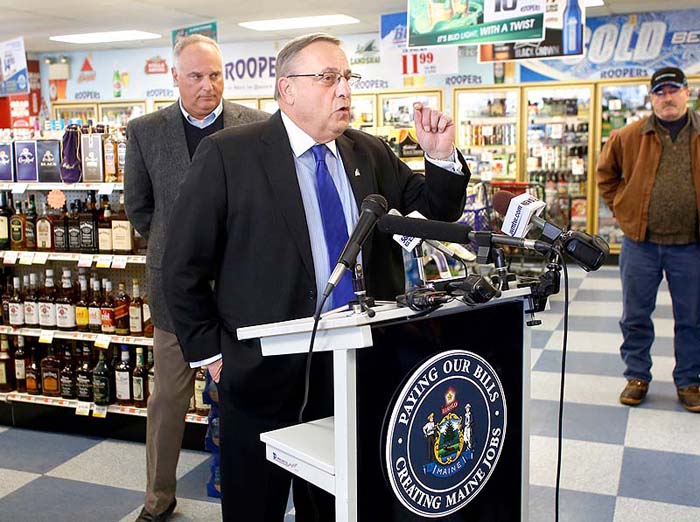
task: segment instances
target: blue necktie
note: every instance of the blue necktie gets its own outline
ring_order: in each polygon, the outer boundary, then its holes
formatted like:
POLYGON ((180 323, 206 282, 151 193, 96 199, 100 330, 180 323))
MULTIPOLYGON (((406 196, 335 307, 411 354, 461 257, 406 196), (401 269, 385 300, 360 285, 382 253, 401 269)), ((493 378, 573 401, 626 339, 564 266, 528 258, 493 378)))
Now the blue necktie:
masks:
MULTIPOLYGON (((311 147, 316 163, 316 181, 317 195, 323 226, 331 273, 334 269, 340 255, 348 239, 347 227, 342 205, 325 160, 325 156, 328 149, 325 144, 318 144, 311 147)), ((331 294, 334 308, 344 305, 355 298, 352 286, 351 274, 347 270, 331 294)))

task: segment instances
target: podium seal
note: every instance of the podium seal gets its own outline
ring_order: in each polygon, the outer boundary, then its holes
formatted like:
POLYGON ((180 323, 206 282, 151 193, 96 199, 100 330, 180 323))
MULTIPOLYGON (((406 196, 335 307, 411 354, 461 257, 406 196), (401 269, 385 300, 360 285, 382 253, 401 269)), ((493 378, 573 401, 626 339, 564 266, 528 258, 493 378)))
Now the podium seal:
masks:
POLYGON ((396 396, 386 426, 385 469, 391 488, 398 499, 407 509, 418 515, 430 518, 442 517, 460 509, 473 500, 489 479, 498 462, 505 438, 507 419, 506 402, 501 381, 492 366, 477 354, 463 350, 453 350, 438 354, 422 363, 406 380, 396 396))

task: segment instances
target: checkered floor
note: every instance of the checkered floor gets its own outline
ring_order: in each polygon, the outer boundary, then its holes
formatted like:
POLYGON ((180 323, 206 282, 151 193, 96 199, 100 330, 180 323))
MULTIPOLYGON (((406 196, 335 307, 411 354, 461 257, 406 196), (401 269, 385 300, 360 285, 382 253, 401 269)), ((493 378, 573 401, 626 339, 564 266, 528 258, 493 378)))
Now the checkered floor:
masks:
MULTIPOLYGON (((621 339, 617 322, 622 311, 618 268, 606 267, 591 275, 572 269, 569 348, 567 367, 561 507, 561 521, 619 522, 700 521, 700 416, 683 411, 676 399, 671 374, 674 363, 672 341, 673 324, 670 297, 664 286, 659 296, 655 318, 657 337, 654 347, 654 378, 647 401, 638 408, 626 408, 616 401, 624 383, 618 349, 621 339)), ((140 509, 145 481, 145 448, 139 444, 0 427, 0 521, 134 521, 140 509)), ((543 325, 532 330, 532 373, 530 501, 530 521, 553 521, 556 456, 557 404, 561 358, 563 291, 551 300, 552 309, 540 315, 543 325)), ((210 468, 207 453, 184 451, 178 469, 178 505, 174 521, 220 520, 219 503, 206 497, 205 485, 210 468)), ((294 521, 292 506, 285 522, 294 521)))

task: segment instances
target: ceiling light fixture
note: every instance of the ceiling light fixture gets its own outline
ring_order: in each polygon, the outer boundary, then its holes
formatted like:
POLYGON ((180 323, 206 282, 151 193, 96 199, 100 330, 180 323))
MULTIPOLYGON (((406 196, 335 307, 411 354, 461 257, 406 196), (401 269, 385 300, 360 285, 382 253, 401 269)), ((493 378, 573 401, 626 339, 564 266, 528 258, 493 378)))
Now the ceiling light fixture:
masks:
POLYGON ((583 0, 583 2, 582 3, 584 7, 600 7, 605 5, 605 4, 604 0, 583 0))
POLYGON ((274 31, 318 27, 323 27, 341 25, 359 23, 358 19, 345 15, 325 15, 321 16, 316 16, 278 19, 242 22, 237 25, 245 28, 258 31, 274 31))
POLYGON ((103 32, 77 34, 54 36, 49 37, 50 40, 54 41, 78 44, 82 44, 105 43, 127 41, 146 40, 162 38, 162 36, 158 34, 135 30, 127 30, 123 31, 103 32))

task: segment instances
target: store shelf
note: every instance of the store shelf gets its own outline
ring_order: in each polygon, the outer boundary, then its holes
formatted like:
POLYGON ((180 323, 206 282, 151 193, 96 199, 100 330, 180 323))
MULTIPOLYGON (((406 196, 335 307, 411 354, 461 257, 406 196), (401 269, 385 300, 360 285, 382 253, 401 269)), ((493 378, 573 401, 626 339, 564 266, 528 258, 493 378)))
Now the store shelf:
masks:
POLYGON ((528 121, 536 123, 548 123, 571 122, 576 122, 589 119, 589 116, 586 114, 580 114, 578 115, 568 115, 546 116, 536 116, 528 115, 528 121))
POLYGON ((65 339, 78 341, 101 342, 105 342, 109 341, 109 344, 126 344, 142 346, 153 346, 153 338, 130 336, 124 336, 73 331, 49 330, 44 330, 37 328, 15 328, 11 326, 0 326, 0 333, 11 335, 19 335, 31 337, 65 339))
POLYGON ((97 268, 123 268, 128 264, 146 264, 146 256, 142 255, 95 254, 87 254, 64 252, 41 252, 4 250, 6 251, 0 251, 0 258, 2 258, 4 264, 10 265, 14 264, 27 265, 37 264, 42 265, 49 261, 72 262, 77 262, 80 267, 90 267, 95 263, 97 268))
POLYGON ((123 191, 123 183, 101 183, 97 182, 91 183, 54 183, 32 182, 19 182, 4 182, 0 183, 0 190, 9 190, 15 193, 22 193, 26 191, 50 191, 55 189, 67 191, 79 191, 92 190, 97 191, 102 194, 108 194, 114 191, 123 191))
POLYGON ((469 122, 474 123, 478 123, 485 122, 491 125, 506 124, 513 123, 517 123, 517 116, 498 116, 478 115, 476 116, 462 115, 460 124, 464 125, 469 122))
POLYGON ((495 144, 493 145, 465 145, 460 148, 460 150, 479 149, 479 150, 498 149, 503 149, 512 150, 517 148, 516 144, 509 145, 503 144, 495 144))
MULTIPOLYGON (((12 392, 7 393, 0 393, 0 400, 9 403, 15 402, 77 409, 79 405, 85 404, 75 400, 65 399, 58 397, 48 397, 41 395, 30 395, 26 393, 12 392)), ((107 407, 107 413, 122 414, 143 417, 147 417, 147 409, 127 406, 121 406, 113 404, 107 407)), ((201 416, 194 414, 187 414, 185 418, 186 422, 201 424, 207 424, 208 420, 206 416, 201 416)), ((95 407, 94 403, 89 403, 88 407, 90 411, 94 411, 95 407)))

